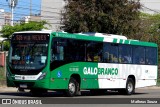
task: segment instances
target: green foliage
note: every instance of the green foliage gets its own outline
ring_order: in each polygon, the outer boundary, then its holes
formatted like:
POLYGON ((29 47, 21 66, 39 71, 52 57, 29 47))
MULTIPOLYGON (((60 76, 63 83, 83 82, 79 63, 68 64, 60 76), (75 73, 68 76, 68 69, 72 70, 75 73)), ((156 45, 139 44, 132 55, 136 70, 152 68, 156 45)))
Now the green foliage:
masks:
POLYGON ((5 41, 7 42, 4 42, 4 51, 8 51, 10 46, 10 42, 9 41, 5 41))
POLYGON ((144 36, 140 39, 143 40, 148 41, 152 41, 158 43, 159 43, 159 36, 158 36, 160 33, 160 14, 151 15, 149 14, 142 13, 140 14, 141 20, 141 29, 140 33, 139 31, 140 35, 144 36))
POLYGON ((157 86, 160 86, 160 77, 157 81, 157 86))
MULTIPOLYGON (((159 46, 160 44, 160 35, 159 37, 160 33, 160 14, 156 14, 152 15, 144 13, 141 13, 140 15, 141 19, 141 23, 140 27, 141 25, 141 30, 139 31, 138 36, 139 38, 137 39, 145 41, 154 42, 158 44, 159 46)), ((158 47, 159 49, 158 48, 158 52, 159 58, 158 56, 159 60, 159 64, 160 62, 160 47, 158 47)))
POLYGON ((139 11, 140 5, 139 0, 135 1, 137 0, 68 0, 68 5, 65 6, 65 13, 61 14, 63 15, 63 18, 62 22, 64 25, 63 30, 69 32, 99 32, 117 34, 121 34, 128 35, 133 34, 137 31, 139 30, 139 11))
POLYGON ((27 23, 18 24, 14 26, 7 25, 3 27, 1 31, 0 32, 3 34, 2 37, 10 38, 11 34, 15 32, 22 31, 29 31, 30 30, 31 31, 36 30, 40 30, 46 27, 43 26, 48 23, 46 21, 36 22, 32 22, 34 21, 27 23))

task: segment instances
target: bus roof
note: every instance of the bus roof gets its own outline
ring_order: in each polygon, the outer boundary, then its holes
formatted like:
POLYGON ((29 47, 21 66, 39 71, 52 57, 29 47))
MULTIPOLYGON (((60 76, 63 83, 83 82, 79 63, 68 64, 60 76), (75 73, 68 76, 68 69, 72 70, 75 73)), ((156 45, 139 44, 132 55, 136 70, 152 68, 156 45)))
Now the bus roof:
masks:
POLYGON ((85 33, 77 33, 73 34, 65 32, 53 32, 50 30, 44 30, 42 31, 28 31, 16 32, 13 34, 20 33, 46 33, 54 35, 52 36, 67 38, 71 38, 85 40, 90 40, 97 41, 108 42, 112 43, 127 44, 133 45, 146 46, 155 47, 159 46, 155 43, 151 42, 147 42, 136 40, 128 39, 124 36, 120 35, 107 34, 101 33, 97 33, 97 36, 95 32, 95 34, 87 33, 89 34, 85 33))
POLYGON ((49 30, 44 30, 42 31, 24 31, 18 32, 14 32, 14 34, 19 33, 47 33, 51 34, 53 32, 49 30))
POLYGON ((108 42, 112 43, 127 44, 134 45, 145 46, 156 47, 159 46, 155 43, 151 42, 147 42, 136 40, 128 39, 124 36, 120 35, 106 34, 103 36, 99 36, 86 34, 80 33, 73 34, 64 32, 52 32, 52 36, 53 35, 57 37, 70 38, 85 40, 90 40, 97 41, 108 42))

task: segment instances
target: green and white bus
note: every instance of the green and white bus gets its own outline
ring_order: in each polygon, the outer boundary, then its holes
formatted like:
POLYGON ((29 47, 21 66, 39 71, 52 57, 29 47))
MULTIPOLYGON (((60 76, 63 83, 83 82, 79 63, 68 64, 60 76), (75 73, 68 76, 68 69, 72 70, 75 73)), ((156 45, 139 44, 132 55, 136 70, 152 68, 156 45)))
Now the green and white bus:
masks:
POLYGON ((136 40, 130 40, 123 36, 117 35, 97 33, 93 34, 73 34, 62 32, 36 31, 27 31, 23 32, 15 32, 12 36, 11 40, 11 44, 8 56, 7 67, 7 87, 16 87, 22 89, 29 89, 34 94, 39 94, 47 91, 48 90, 62 91, 66 92, 66 95, 71 96, 79 95, 82 90, 89 90, 93 93, 102 92, 106 90, 117 90, 124 93, 129 95, 133 94, 136 88, 156 85, 157 78, 158 72, 157 65, 158 63, 157 44, 149 42, 144 42, 136 40))

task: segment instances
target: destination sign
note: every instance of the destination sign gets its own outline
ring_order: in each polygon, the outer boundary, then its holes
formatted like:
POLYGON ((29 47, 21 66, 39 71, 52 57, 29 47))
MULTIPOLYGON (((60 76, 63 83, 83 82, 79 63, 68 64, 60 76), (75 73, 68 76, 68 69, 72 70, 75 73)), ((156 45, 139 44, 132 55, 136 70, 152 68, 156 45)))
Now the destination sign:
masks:
POLYGON ((50 34, 16 34, 12 37, 12 41, 48 41, 49 40, 49 36, 48 35, 50 34))

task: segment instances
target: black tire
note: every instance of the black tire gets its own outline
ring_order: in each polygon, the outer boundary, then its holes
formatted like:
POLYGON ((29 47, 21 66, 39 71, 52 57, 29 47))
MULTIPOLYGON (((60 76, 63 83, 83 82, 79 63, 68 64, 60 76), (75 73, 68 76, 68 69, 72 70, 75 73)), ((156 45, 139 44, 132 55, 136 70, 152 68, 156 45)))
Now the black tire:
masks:
POLYGON ((134 79, 129 78, 127 79, 126 88, 126 94, 129 95, 133 94, 135 91, 135 84, 133 80, 134 79))
POLYGON ((135 84, 132 78, 128 78, 127 80, 126 87, 125 89, 120 89, 117 91, 121 94, 126 95, 130 95, 135 93, 135 84))
POLYGON ((73 78, 71 77, 68 84, 68 89, 66 90, 66 94, 68 97, 72 97, 76 95, 77 89, 77 81, 73 78))
POLYGON ((135 84, 133 80, 134 79, 129 78, 127 79, 126 88, 124 89, 119 90, 119 91, 121 94, 130 95, 134 93, 135 91, 135 84))
POLYGON ((44 95, 43 94, 47 93, 47 90, 43 89, 30 89, 30 91, 31 95, 36 97, 36 96, 40 97, 44 95))

